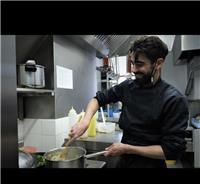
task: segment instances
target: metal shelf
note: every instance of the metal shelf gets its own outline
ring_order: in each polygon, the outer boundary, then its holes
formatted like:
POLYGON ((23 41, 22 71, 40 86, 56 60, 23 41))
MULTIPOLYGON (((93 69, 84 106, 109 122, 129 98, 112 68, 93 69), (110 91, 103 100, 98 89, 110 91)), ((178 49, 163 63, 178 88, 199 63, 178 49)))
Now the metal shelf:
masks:
POLYGON ((54 96, 55 92, 54 94, 54 90, 43 89, 39 89, 25 88, 17 88, 17 93, 21 95, 33 96, 38 95, 49 95, 54 96))
POLYGON ((108 81, 105 79, 100 81, 103 83, 109 82, 112 83, 117 83, 117 81, 115 80, 108 80, 108 81))

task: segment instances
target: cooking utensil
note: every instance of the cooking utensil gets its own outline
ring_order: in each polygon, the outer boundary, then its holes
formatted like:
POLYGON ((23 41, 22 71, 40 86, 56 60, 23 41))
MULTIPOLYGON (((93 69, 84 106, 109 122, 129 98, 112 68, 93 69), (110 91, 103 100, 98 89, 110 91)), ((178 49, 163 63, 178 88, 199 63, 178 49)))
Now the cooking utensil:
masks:
MULTIPOLYGON (((70 144, 74 142, 76 140, 74 138, 70 138, 64 145, 65 147, 63 151, 60 156, 60 157, 62 160, 66 160, 68 153, 68 149, 67 148, 70 144)), ((80 115, 77 122, 78 122, 82 119, 82 115, 80 115)))
POLYGON ((104 154, 107 151, 103 151, 91 154, 86 155, 86 151, 84 148, 80 147, 68 147, 68 156, 66 160, 59 160, 54 159, 57 158, 54 156, 58 155, 58 159, 59 157, 60 152, 62 152, 64 148, 62 146, 61 148, 57 148, 45 153, 44 155, 46 166, 46 167, 51 168, 85 168, 86 160, 88 158, 89 158, 104 154))
POLYGON ((85 155, 85 156, 87 159, 90 158, 97 156, 102 155, 108 151, 101 151, 99 152, 98 152, 90 154, 85 155))
POLYGON ((75 139, 70 138, 65 144, 64 150, 62 152, 60 156, 60 157, 62 160, 66 160, 68 155, 68 147, 71 143, 75 141, 75 139))
POLYGON ((102 118, 104 127, 105 125, 106 127, 105 119, 103 111, 103 109, 104 108, 100 107, 102 118))
POLYGON ((18 69, 17 67, 18 86, 22 87, 39 88, 44 88, 45 86, 45 76, 44 71, 45 67, 40 65, 36 65, 36 62, 33 60, 28 60, 25 64, 21 64, 17 65, 18 69))

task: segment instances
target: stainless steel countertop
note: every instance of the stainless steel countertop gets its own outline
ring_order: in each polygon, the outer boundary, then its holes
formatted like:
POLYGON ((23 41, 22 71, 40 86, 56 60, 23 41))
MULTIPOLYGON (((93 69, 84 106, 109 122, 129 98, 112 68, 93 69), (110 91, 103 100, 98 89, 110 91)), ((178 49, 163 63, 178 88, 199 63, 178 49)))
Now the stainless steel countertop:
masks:
POLYGON ((116 132, 108 133, 99 133, 98 131, 95 137, 80 138, 77 140, 88 141, 100 142, 111 143, 116 143, 121 142, 122 134, 124 132, 120 131, 114 131, 116 132))
MULTIPOLYGON (((86 141, 90 142, 90 141, 94 142, 109 143, 117 143, 121 142, 121 140, 123 132, 120 130, 116 130, 115 132, 109 133, 99 133, 98 131, 95 137, 79 138, 78 140, 82 141, 86 141)), ((193 152, 193 148, 192 148, 193 146, 191 141, 186 139, 187 142, 186 147, 186 152, 193 152)), ((65 141, 68 140, 67 138, 65 141)))
POLYGON ((87 159, 86 162, 86 168, 103 168, 106 164, 107 163, 103 161, 91 160, 87 159))

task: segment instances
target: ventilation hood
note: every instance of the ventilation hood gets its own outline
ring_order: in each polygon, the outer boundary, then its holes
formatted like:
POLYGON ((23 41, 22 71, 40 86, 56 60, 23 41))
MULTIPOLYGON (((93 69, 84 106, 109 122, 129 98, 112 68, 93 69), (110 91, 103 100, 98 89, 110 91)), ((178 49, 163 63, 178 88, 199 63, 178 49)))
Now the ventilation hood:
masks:
POLYGON ((85 41, 88 44, 96 50, 96 55, 98 58, 109 57, 119 56, 123 56, 127 55, 129 49, 131 44, 135 39, 139 37, 139 35, 78 35, 78 37, 85 41))
POLYGON ((198 35, 176 35, 174 40, 173 49, 172 47, 174 59, 174 64, 178 65, 182 64, 186 64, 189 61, 195 56, 200 55, 200 36, 198 35))
MULTIPOLYGON (((67 38, 72 40, 85 49, 93 51, 95 50, 96 52, 96 56, 99 58, 109 57, 109 58, 117 56, 123 56, 127 55, 128 52, 132 43, 137 39, 144 35, 65 35, 67 38)), ((155 35, 158 36, 167 44, 170 49, 168 50, 171 50, 172 41, 174 37, 173 35, 155 35)))

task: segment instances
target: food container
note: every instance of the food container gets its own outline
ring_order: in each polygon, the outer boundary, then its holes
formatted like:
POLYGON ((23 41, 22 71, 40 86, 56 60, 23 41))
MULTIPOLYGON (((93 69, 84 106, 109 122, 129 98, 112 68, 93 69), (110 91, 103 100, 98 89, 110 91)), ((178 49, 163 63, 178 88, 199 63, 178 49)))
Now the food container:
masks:
POLYGON ((121 118, 120 117, 121 112, 113 112, 113 117, 119 119, 117 118, 121 118))
POLYGON ((104 123, 106 124, 98 122, 96 126, 97 127, 97 131, 103 133, 111 133, 115 131, 115 123, 109 122, 104 123))

